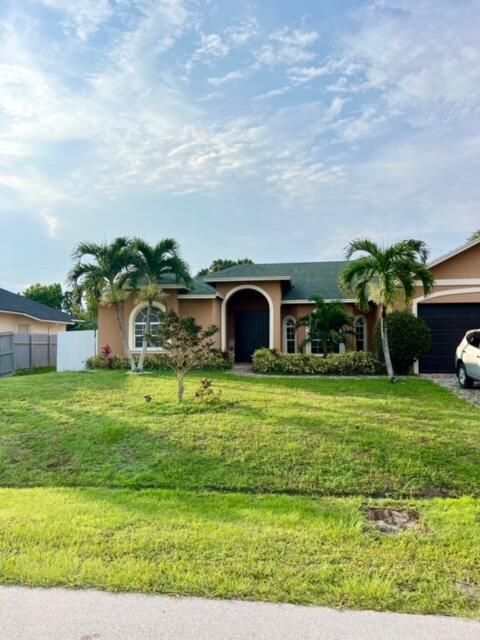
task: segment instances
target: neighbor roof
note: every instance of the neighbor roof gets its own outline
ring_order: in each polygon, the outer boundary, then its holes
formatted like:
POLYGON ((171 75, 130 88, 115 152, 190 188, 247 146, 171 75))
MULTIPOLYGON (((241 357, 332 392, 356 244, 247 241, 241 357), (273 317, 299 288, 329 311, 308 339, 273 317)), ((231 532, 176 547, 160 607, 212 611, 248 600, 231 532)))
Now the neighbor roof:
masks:
POLYGON ((285 291, 283 297, 283 301, 304 300, 309 300, 315 295, 320 295, 326 299, 344 299, 345 297, 339 286, 339 277, 347 262, 343 261, 325 262, 279 263, 237 265, 215 273, 207 274, 204 279, 208 282, 216 282, 253 279, 258 280, 263 278, 268 279, 289 280, 292 286, 285 291))
POLYGON ((74 324, 74 319, 69 315, 61 311, 49 307, 21 295, 15 294, 4 289, 0 288, 0 313, 6 312, 25 316, 30 318, 47 322, 63 323, 68 324, 74 324))

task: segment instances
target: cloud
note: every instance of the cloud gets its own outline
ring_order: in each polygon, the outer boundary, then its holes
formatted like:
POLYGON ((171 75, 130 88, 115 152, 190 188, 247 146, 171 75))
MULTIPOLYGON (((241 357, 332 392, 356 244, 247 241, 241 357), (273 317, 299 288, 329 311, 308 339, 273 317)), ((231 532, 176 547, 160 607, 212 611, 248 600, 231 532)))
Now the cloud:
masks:
POLYGON ((235 80, 244 79, 251 75, 255 69, 252 67, 246 67, 229 72, 222 76, 208 78, 208 83, 216 87, 220 86, 224 84, 235 80))
POLYGON ((291 86, 285 86, 280 88, 271 90, 267 92, 258 95, 254 97, 254 100, 260 101, 269 99, 274 97, 278 97, 286 94, 291 90, 291 86))
POLYGON ((270 43, 265 45, 256 53, 256 58, 259 63, 266 66, 273 66, 281 64, 291 65, 310 61, 315 58, 315 53, 311 49, 318 39, 318 33, 315 31, 306 31, 302 29, 292 29, 288 27, 284 28, 273 33, 269 37, 270 43))
POLYGON ((215 99, 220 98, 222 98, 224 94, 220 92, 216 91, 212 92, 207 94, 207 95, 197 98, 196 101, 200 103, 203 102, 208 102, 215 99))
POLYGON ((63 24, 66 33, 74 32, 80 40, 85 41, 97 31, 101 25, 109 19, 113 15, 113 10, 109 0, 36 0, 46 7, 63 12, 66 15, 63 24))
POLYGON ((331 73, 331 68, 327 65, 317 67, 294 67, 288 70, 288 76, 291 82, 296 85, 304 84, 308 83, 317 78, 322 77, 331 73))
POLYGON ((251 40, 258 34, 259 26, 256 18, 253 17, 236 25, 227 28, 225 31, 226 36, 233 45, 240 46, 244 45, 251 40))
POLYGON ((213 60, 222 58, 228 55, 230 48, 224 41, 223 43, 221 36, 217 34, 212 34, 208 35, 202 34, 200 46, 195 51, 192 57, 192 61, 198 61, 207 64, 211 63, 213 60))

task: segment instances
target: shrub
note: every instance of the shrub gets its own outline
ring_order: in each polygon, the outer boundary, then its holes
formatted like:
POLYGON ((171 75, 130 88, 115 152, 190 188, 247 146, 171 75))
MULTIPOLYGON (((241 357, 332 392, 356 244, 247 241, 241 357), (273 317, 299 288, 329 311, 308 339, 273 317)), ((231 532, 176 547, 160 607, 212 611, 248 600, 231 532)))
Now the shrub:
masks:
MULTIPOLYGON (((402 374, 406 374, 410 373, 415 360, 420 358, 431 350, 431 330, 423 319, 415 317, 410 312, 398 311, 388 315, 387 319, 388 339, 393 366, 396 373, 402 374)), ((384 359, 380 329, 380 322, 375 326, 374 339, 378 358, 382 363, 384 359)))
MULTIPOLYGON (((108 361, 101 355, 89 358, 86 362, 86 369, 91 370, 103 369, 130 370, 130 365, 128 359, 117 355, 110 355, 108 361)), ((202 368, 206 370, 226 370, 232 367, 232 363, 228 353, 219 350, 215 350, 208 365, 202 368)), ((153 353, 147 355, 145 363, 145 370, 156 371, 168 370, 166 359, 166 354, 160 353, 153 353)))
POLYGON ((340 354, 333 354, 325 358, 317 355, 295 354, 285 354, 276 350, 260 349, 254 353, 253 360, 254 370, 259 373, 269 373, 305 375, 372 375, 383 373, 383 368, 376 358, 374 354, 366 352, 351 352, 340 354))

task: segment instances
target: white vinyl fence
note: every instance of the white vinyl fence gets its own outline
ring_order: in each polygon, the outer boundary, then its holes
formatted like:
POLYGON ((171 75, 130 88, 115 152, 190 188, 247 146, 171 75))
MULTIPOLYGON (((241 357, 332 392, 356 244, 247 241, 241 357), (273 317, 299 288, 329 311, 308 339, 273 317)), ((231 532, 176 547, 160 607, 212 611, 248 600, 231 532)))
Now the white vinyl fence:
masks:
POLYGON ((80 371, 85 369, 86 360, 91 357, 97 355, 97 332, 93 330, 86 331, 71 331, 58 334, 57 357, 57 372, 70 371, 80 371))

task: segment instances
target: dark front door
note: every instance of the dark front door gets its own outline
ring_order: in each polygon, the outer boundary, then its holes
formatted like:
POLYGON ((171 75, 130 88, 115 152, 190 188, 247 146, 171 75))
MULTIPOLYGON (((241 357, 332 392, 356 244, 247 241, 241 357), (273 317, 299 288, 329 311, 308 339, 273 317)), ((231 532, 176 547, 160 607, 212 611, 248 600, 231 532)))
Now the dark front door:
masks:
POLYGON ((432 331, 432 347, 430 352, 420 360, 420 373, 453 373, 455 369, 455 351, 467 331, 473 329, 480 328, 480 304, 468 303, 463 303, 438 304, 432 303, 430 304, 420 304, 418 308, 418 315, 426 321, 432 331))
POLYGON ((243 310, 235 312, 235 358, 237 362, 251 362, 253 353, 258 349, 269 346, 269 311, 259 310, 243 310))

